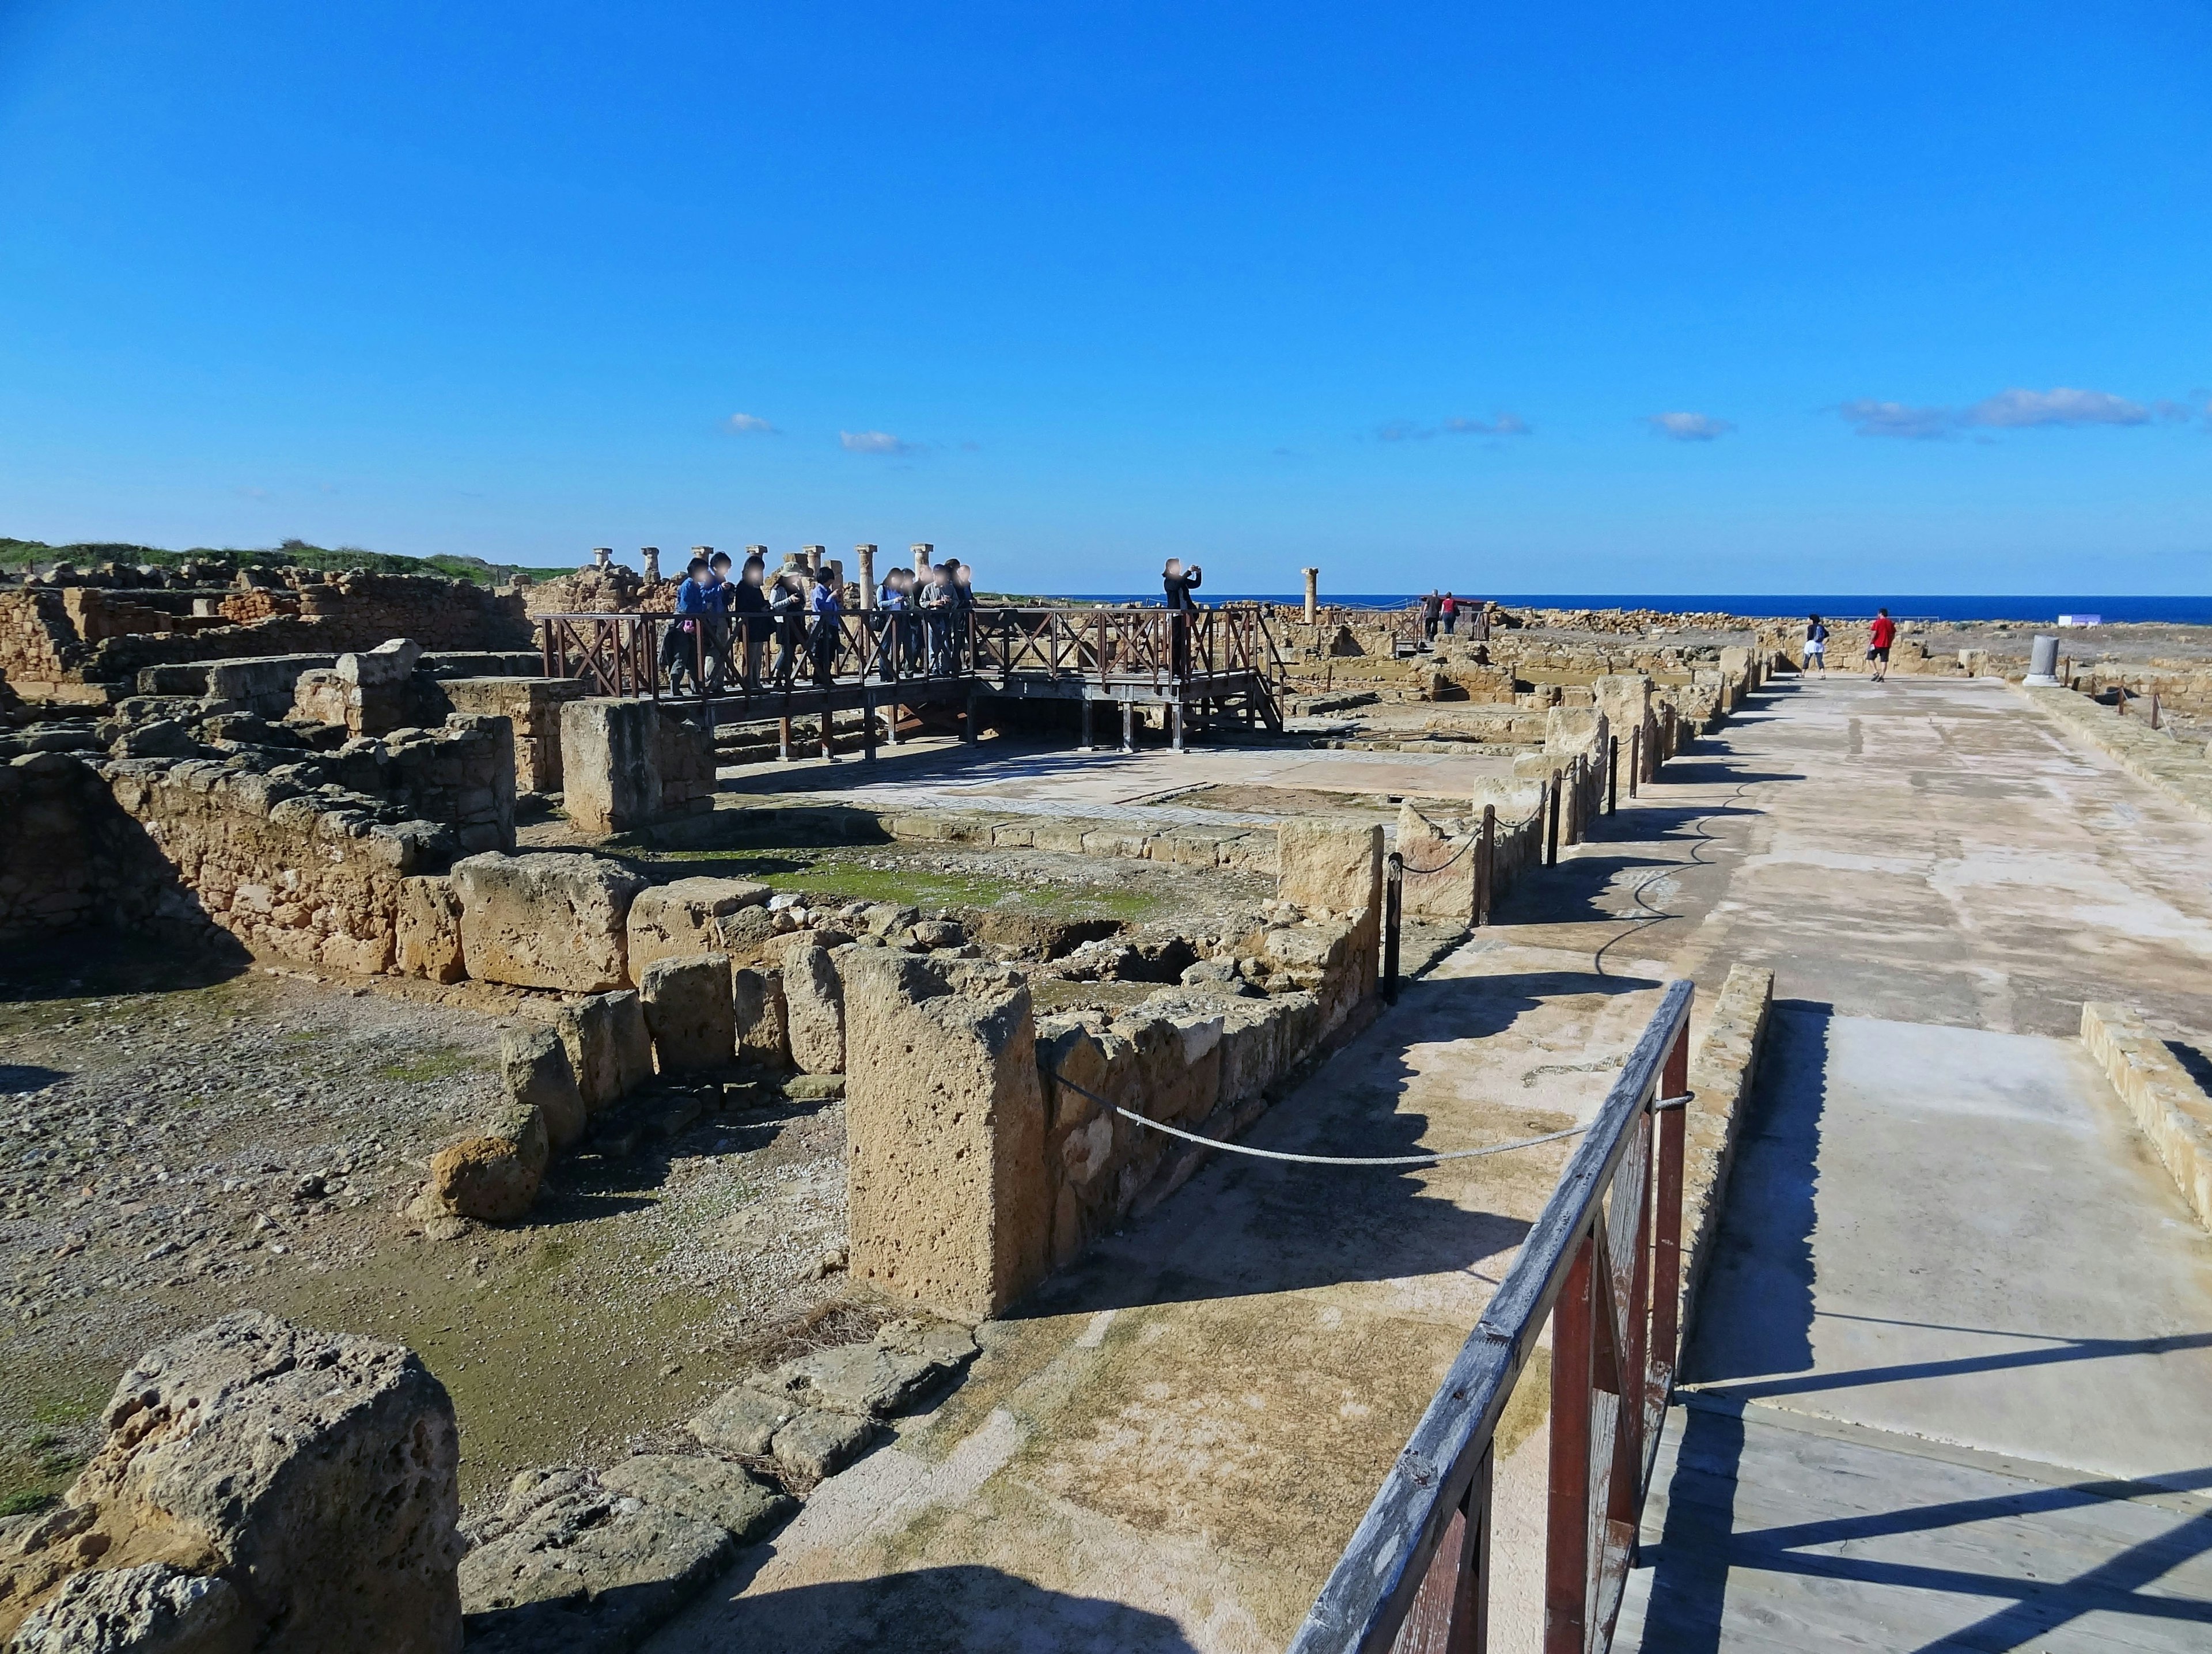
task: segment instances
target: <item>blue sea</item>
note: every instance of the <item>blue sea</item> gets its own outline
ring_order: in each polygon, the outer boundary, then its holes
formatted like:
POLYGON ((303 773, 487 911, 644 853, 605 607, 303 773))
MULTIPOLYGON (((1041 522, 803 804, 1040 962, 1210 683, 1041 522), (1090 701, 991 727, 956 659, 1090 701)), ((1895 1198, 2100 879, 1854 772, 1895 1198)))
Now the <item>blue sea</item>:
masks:
MULTIPOLYGON (((1669 612, 1720 612, 1751 617, 1793 617, 1815 613, 1832 619, 1868 618, 1885 605, 1897 618, 1933 621, 2001 620, 2044 625, 2054 624, 2060 615, 2096 615, 2109 623, 2157 621, 2212 626, 2212 597, 1836 595, 1483 593, 1507 607, 1564 609, 1647 609, 1669 612)), ((1323 603, 1342 607, 1399 610, 1418 601, 1417 594, 1352 594, 1323 591, 1323 603)), ((1257 601, 1284 604, 1301 604, 1304 593, 1216 593, 1201 590, 1199 595, 1206 602, 1257 601)), ((1160 602, 1158 591, 1133 594, 1078 594, 1073 601, 1125 603, 1160 602)))

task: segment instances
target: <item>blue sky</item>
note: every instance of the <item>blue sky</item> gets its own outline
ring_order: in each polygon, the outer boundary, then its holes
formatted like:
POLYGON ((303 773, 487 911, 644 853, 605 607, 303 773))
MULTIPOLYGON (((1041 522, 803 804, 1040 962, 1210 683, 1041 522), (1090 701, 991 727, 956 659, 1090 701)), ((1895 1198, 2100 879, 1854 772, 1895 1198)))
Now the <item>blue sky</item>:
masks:
POLYGON ((1504 7, 521 5, 0 3, 0 535, 249 545, 285 537, 562 564, 593 546, 934 541, 1007 588, 1141 589, 1169 550, 1202 560, 1215 589, 1290 589, 1310 561, 1334 590, 2183 593, 2212 591, 2212 15, 2202 4, 1504 7))

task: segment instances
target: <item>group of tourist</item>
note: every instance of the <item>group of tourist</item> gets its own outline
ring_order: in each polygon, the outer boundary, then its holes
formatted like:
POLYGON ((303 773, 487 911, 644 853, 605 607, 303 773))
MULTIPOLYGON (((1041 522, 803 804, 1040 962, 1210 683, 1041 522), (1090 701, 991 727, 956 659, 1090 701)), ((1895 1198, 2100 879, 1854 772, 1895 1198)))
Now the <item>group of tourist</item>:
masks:
POLYGON ((1455 633, 1460 603, 1450 591, 1440 592, 1433 590, 1422 599, 1423 627, 1425 638, 1431 642, 1437 637, 1440 630, 1447 637, 1455 633))
MULTIPOLYGON (((828 686, 848 646, 840 585, 832 566, 784 568, 770 578, 760 554, 749 555, 733 577, 728 553, 692 558, 676 592, 675 615, 663 640, 659 663, 672 694, 688 680, 691 694, 720 694, 734 667, 744 693, 763 688, 763 656, 775 649, 767 682, 788 689, 805 662, 816 685, 828 686)), ((950 557, 927 573, 896 567, 884 579, 878 592, 878 608, 863 616, 878 670, 886 682, 899 676, 953 676, 964 669, 973 591, 969 568, 950 557)))

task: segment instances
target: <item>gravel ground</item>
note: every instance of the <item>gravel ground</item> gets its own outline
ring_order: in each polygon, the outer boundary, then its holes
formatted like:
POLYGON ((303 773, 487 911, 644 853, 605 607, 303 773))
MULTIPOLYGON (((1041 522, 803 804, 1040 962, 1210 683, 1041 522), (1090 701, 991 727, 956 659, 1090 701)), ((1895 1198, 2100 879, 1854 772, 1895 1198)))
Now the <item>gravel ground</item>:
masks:
POLYGON ((0 956, 0 1512, 30 1508, 65 1485, 99 1438, 97 1415, 123 1368, 147 1348, 239 1306, 255 1306, 321 1327, 390 1337, 414 1347, 453 1390, 462 1426, 465 1487, 472 1494, 528 1463, 609 1457, 637 1432, 664 1427, 744 1370, 740 1348, 807 1315, 840 1281, 820 1279, 822 1259, 844 1245, 842 1106, 806 1103, 709 1118, 679 1140, 618 1162, 583 1156, 557 1162, 531 1222, 431 1244, 402 1217, 432 1148, 497 1095, 496 1048, 517 996, 488 995, 489 1009, 422 1001, 403 985, 184 960, 133 941, 75 937, 0 956))

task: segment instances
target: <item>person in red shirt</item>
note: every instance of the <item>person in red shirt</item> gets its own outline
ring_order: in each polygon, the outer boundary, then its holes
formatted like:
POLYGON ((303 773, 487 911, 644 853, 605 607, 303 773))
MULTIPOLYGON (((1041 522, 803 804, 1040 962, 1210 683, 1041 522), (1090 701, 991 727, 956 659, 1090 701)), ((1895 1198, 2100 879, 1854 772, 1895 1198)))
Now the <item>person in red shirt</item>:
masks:
POLYGON ((1872 681, 1884 682, 1897 627, 1885 608, 1881 608, 1870 627, 1867 658, 1873 664, 1872 681))

